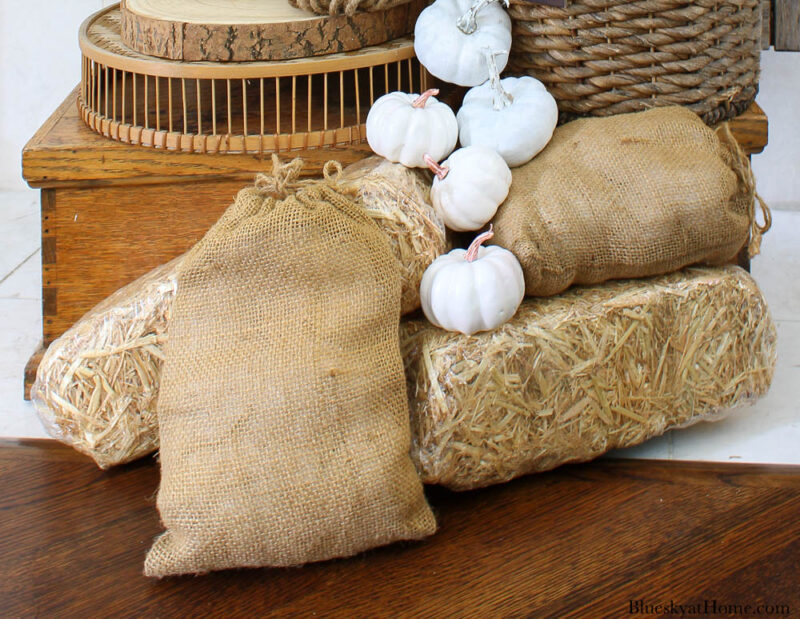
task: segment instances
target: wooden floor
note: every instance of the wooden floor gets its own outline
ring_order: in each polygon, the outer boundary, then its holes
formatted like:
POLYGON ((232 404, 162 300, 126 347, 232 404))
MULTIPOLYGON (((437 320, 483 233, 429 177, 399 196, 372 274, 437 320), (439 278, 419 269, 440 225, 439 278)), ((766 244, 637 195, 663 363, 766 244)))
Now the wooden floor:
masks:
POLYGON ((604 461, 572 466, 481 491, 457 494, 429 487, 428 494, 441 526, 438 534, 427 541, 382 548, 354 558, 292 569, 244 570, 156 581, 141 577, 143 558, 159 528, 154 499, 158 481, 158 465, 152 460, 104 473, 81 455, 48 441, 0 442, 0 616, 116 616, 364 616, 487 617, 510 616, 623 616, 645 604, 663 604, 684 605, 757 611, 759 605, 775 606, 778 616, 800 616, 800 467, 624 461, 604 461))

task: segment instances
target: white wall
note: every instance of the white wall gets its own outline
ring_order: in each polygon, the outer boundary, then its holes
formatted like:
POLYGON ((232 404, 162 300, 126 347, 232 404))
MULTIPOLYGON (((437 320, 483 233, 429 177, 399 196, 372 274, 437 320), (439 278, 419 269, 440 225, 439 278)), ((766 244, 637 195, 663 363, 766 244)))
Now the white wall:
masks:
POLYGON ((77 39, 79 25, 89 15, 112 2, 99 0, 0 0, 0 189, 13 189, 26 187, 21 177, 20 161, 21 151, 26 142, 79 81, 80 55, 77 39))
MULTIPOLYGON (((20 151, 27 141, 79 80, 79 53, 77 35, 79 25, 89 14, 113 2, 109 0, 0 0, 0 189, 25 188, 20 171, 20 151)), ((758 100, 770 118, 770 144, 765 153, 753 158, 760 193, 774 207, 800 207, 800 53, 765 52, 762 57, 761 93, 758 100)))
POLYGON ((763 153, 752 158, 759 192, 772 208, 800 210, 800 53, 767 51, 761 55, 762 73, 758 102, 769 118, 769 144, 763 153))

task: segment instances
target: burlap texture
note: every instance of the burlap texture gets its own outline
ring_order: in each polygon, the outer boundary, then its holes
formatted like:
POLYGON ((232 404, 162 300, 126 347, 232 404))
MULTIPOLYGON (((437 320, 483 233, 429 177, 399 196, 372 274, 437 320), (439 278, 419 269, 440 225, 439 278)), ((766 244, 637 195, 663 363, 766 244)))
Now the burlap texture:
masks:
POLYGON ((145 573, 152 577, 236 567, 287 566, 345 556, 397 540, 421 538, 435 532, 435 522, 409 456, 410 437, 407 399, 398 339, 400 283, 395 261, 384 235, 356 203, 322 180, 281 201, 255 188, 243 189, 227 212, 192 251, 180 271, 159 401, 162 479, 157 502, 166 531, 156 540, 146 559, 145 573))
POLYGON ((611 279, 649 276, 671 272, 695 263, 718 265, 731 261, 751 236, 751 254, 757 253, 760 236, 769 226, 768 211, 762 203, 767 224, 759 227, 755 222, 755 187, 749 163, 726 127, 715 133, 692 112, 677 106, 603 118, 581 119, 558 128, 546 149, 528 164, 514 169, 511 190, 494 221, 494 243, 512 251, 523 265, 527 296, 551 296, 575 284, 595 284, 611 279))

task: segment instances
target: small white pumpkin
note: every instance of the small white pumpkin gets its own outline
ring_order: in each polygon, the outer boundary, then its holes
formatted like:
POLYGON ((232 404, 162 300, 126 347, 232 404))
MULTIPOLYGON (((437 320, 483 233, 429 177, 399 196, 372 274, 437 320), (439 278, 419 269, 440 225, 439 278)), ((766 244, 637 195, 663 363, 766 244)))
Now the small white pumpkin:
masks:
POLYGON ((480 229, 493 218, 498 208, 507 197, 512 179, 511 171, 503 158, 492 149, 482 146, 469 146, 455 151, 440 166, 429 156, 424 157, 428 166, 435 175, 431 190, 431 201, 447 227, 455 231, 470 231, 480 229))
MULTIPOLYGON (((489 79, 489 71, 482 50, 485 46, 494 49, 509 50, 511 43, 511 21, 505 10, 494 0, 436 0, 433 4, 424 9, 416 21, 414 49, 419 62, 433 75, 446 82, 468 87, 478 85, 489 79)), ((508 61, 508 51, 501 54, 497 62, 502 70, 508 61)))
POLYGON ((368 114, 366 123, 367 141, 374 152, 392 162, 400 163, 408 167, 428 167, 423 158, 427 153, 438 161, 445 158, 453 151, 458 139, 458 125, 455 115, 449 106, 435 98, 439 91, 435 89, 430 89, 420 95, 394 92, 381 96, 373 105, 368 114))
POLYGON ((461 144, 465 146, 472 145, 482 145, 496 150, 511 167, 522 165, 538 154, 550 141, 558 120, 558 111, 556 101, 539 80, 529 76, 500 78, 493 52, 487 52, 486 56, 491 75, 488 82, 469 90, 457 115, 461 144))
POLYGON ((516 257, 506 249, 497 246, 481 247, 482 243, 493 236, 492 228, 474 239, 468 250, 457 249, 439 257, 428 267, 422 279, 420 291, 424 314, 431 323, 447 330, 468 334, 495 329, 510 319, 516 312, 524 296, 525 286, 523 271, 516 257))

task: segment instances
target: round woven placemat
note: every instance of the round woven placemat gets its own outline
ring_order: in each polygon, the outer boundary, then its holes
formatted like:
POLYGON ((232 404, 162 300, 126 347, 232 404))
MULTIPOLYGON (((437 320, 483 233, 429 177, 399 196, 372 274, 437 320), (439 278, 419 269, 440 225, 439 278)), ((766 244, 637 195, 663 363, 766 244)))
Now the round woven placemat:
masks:
POLYGON ((564 8, 529 3, 524 0, 511 0, 510 14, 513 22, 513 45, 508 69, 511 73, 532 75, 544 83, 558 102, 562 121, 579 116, 601 116, 644 110, 652 107, 677 104, 690 107, 709 124, 732 118, 746 109, 755 99, 758 88, 761 28, 759 0, 567 0, 564 8))

